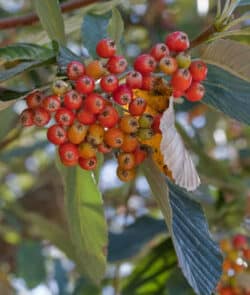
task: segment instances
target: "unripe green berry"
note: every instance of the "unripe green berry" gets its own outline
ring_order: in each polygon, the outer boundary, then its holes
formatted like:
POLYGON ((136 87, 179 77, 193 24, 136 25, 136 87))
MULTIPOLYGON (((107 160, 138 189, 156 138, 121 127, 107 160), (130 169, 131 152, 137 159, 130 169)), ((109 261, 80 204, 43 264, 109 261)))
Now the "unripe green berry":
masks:
POLYGON ((54 82, 52 86, 52 90, 54 94, 58 95, 62 95, 66 93, 70 88, 70 85, 66 82, 62 80, 58 80, 54 81, 54 82))
POLYGON ((140 117, 138 123, 139 121, 139 126, 142 128, 151 128, 153 121, 154 120, 153 116, 147 113, 144 114, 140 117))
POLYGON ((179 68, 183 68, 184 69, 189 68, 189 67, 191 63, 191 56, 188 54, 184 52, 179 53, 176 57, 177 63, 179 68))
POLYGON ((152 138, 154 134, 153 130, 149 128, 140 128, 137 133, 138 138, 141 140, 147 140, 152 138))

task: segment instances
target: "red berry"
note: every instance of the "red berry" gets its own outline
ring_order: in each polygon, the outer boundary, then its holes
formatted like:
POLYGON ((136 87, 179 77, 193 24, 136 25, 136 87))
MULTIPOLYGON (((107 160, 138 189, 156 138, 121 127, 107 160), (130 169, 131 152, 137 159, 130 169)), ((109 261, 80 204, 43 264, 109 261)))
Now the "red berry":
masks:
POLYGON ((155 116, 153 121, 152 128, 155 133, 161 133, 160 127, 160 123, 162 115, 163 114, 159 114, 155 116))
POLYGON ((118 79, 115 75, 110 74, 110 75, 105 76, 101 79, 100 84, 101 87, 104 92, 110 93, 114 92, 117 88, 119 84, 119 80, 118 79))
POLYGON ((127 85, 123 84, 122 84, 114 91, 113 96, 114 102, 115 100, 118 104, 123 105, 129 104, 132 99, 133 95, 132 91, 131 90, 127 85))
POLYGON ((89 95, 85 98, 84 105, 91 113, 96 114, 100 114, 103 110, 105 106, 105 102, 104 98, 100 95, 96 93, 93 93, 89 95))
POLYGON ((33 92, 26 97, 26 102, 29 108, 35 108, 39 106, 40 106, 41 102, 43 98, 43 94, 39 91, 34 91, 36 92, 33 92))
POLYGON ((112 39, 106 38, 107 39, 103 39, 98 42, 96 47, 96 51, 99 56, 103 58, 109 58, 115 55, 116 51, 116 47, 115 43, 112 39))
POLYGON ((57 111, 60 107, 61 105, 61 101, 59 96, 55 95, 51 95, 46 97, 45 97, 42 102, 42 107, 48 111, 49 112, 53 112, 57 111))
POLYGON ((205 80, 207 75, 208 70, 206 65, 203 61, 197 60, 192 62, 189 69, 192 76, 193 80, 198 82, 201 81, 205 80))
POLYGON ((60 158, 63 164, 67 166, 75 166, 78 162, 79 155, 77 147, 74 144, 70 143, 62 143, 64 144, 60 145, 58 150, 60 158))
POLYGON ((91 125, 95 123, 96 121, 96 116, 88 110, 84 108, 83 109, 79 109, 81 110, 77 113, 77 118, 79 122, 85 125, 91 125))
POLYGON ((92 78, 86 75, 84 75, 77 79, 76 82, 75 87, 78 92, 82 94, 87 94, 92 93, 95 87, 95 80, 92 78))
POLYGON ((197 82, 193 82, 190 87, 186 92, 185 95, 188 101, 195 102, 195 101, 199 101, 204 97, 205 93, 205 89, 203 85, 197 82))
POLYGON ((40 127, 44 126, 49 122, 51 117, 50 118, 50 113, 48 111, 41 107, 39 107, 34 110, 34 118, 33 116, 34 123, 35 125, 40 127))
POLYGON ((110 73, 116 74, 123 73, 126 69, 128 64, 126 59, 122 56, 112 56, 108 61, 106 65, 107 68, 110 73))
POLYGON ((63 107, 58 110, 57 111, 55 115, 55 119, 58 124, 64 126, 69 126, 73 124, 75 117, 74 113, 70 110, 66 108, 63 107))
POLYGON ((96 168, 97 162, 97 158, 95 157, 91 157, 93 158, 84 159, 86 158, 79 158, 79 163, 80 167, 84 169, 85 170, 89 170, 87 171, 94 170, 96 168))
POLYGON ((243 251, 243 255, 246 260, 250 261, 250 248, 245 249, 243 251))
POLYGON ((146 109, 147 103, 145 99, 140 97, 136 97, 135 99, 130 102, 129 106, 129 110, 130 114, 134 116, 138 116, 142 115, 145 111, 146 109))
POLYGON ((118 122, 119 118, 119 115, 117 111, 114 107, 110 106, 106 106, 103 111, 98 117, 98 119, 100 123, 103 127, 110 128, 114 127, 118 122))
POLYGON ((67 75, 70 80, 76 80, 85 73, 85 68, 83 64, 81 62, 77 61, 71 61, 67 66, 67 75))
POLYGON ((71 110, 76 110, 80 108, 82 104, 82 98, 80 94, 74 90, 69 90, 64 96, 64 103, 65 107, 71 110))
POLYGON ((67 140, 67 135, 65 130, 62 126, 58 125, 54 125, 49 128, 48 127, 47 133, 47 137, 50 142, 56 145, 60 145, 66 142, 67 140))
POLYGON ((147 153, 146 149, 141 146, 139 146, 134 152, 135 164, 138 165, 142 163, 146 158, 147 157, 147 153))
POLYGON ((247 240, 247 238, 243 235, 239 234, 235 236, 234 235, 233 242, 232 240, 233 246, 237 249, 242 249, 246 247, 248 243, 247 240))
POLYGON ((126 79, 126 85, 132 89, 140 89, 142 85, 142 80, 143 78, 140 72, 134 71, 132 71, 128 73, 126 79))
POLYGON ((108 145, 103 142, 103 144, 102 142, 99 146, 98 144, 98 151, 104 154, 110 153, 112 150, 112 148, 108 146, 108 145))
POLYGON ((180 91, 176 89, 175 90, 174 88, 173 93, 174 98, 179 98, 184 95, 183 91, 180 91))
POLYGON ((151 55, 147 54, 141 54, 143 55, 139 55, 135 60, 134 65, 134 69, 139 72, 143 75, 146 75, 151 73, 155 70, 156 66, 156 62, 154 58, 151 55))
POLYGON ((184 51, 188 49, 190 45, 189 39, 187 34, 183 32, 177 31, 172 33, 167 36, 165 42, 168 47, 171 51, 179 52, 184 51))
POLYGON ((26 127, 34 125, 33 116, 34 118, 33 114, 33 110, 31 109, 25 109, 20 115, 20 121, 22 125, 22 126, 26 127))
POLYGON ((145 75, 147 76, 143 76, 141 89, 149 91, 150 90, 152 90, 154 83, 156 79, 157 78, 152 75, 145 75))
POLYGON ((171 84, 173 87, 175 89, 179 91, 186 91, 190 86, 192 82, 192 77, 190 73, 187 69, 178 69, 180 70, 176 71, 172 77, 171 84))
POLYGON ((163 57, 168 56, 170 52, 169 51, 168 47, 163 43, 158 43, 151 49, 150 53, 156 61, 160 61, 163 57))

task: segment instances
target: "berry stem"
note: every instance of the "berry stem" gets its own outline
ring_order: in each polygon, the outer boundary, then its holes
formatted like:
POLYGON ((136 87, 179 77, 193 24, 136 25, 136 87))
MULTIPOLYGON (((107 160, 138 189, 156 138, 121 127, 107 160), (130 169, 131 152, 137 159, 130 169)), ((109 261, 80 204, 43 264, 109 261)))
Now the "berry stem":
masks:
POLYGON ((212 36, 216 33, 218 32, 218 30, 214 24, 213 24, 210 26, 204 31, 194 39, 192 40, 190 45, 190 49, 192 49, 202 44, 203 43, 207 42, 210 38, 212 36))

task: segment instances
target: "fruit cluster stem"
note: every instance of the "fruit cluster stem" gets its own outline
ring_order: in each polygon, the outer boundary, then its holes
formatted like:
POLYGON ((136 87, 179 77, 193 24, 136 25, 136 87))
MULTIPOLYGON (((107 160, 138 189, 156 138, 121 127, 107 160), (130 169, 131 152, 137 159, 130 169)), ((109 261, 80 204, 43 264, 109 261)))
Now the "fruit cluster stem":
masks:
POLYGON ((218 31, 214 24, 213 24, 210 26, 204 31, 193 40, 191 41, 190 45, 190 49, 192 49, 204 43, 209 40, 212 35, 218 31))

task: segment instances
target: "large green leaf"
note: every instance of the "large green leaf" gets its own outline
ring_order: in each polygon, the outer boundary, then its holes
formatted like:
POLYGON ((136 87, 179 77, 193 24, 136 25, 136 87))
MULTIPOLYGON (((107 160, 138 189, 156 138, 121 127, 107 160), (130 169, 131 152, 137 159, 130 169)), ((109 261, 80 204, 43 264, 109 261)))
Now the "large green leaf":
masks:
POLYGON ((193 295, 194 293, 191 288, 186 281, 181 272, 178 268, 177 268, 173 270, 169 278, 166 285, 167 295, 174 295, 178 294, 185 295, 193 295))
MULTIPOLYGON (((1 112, 0 121, 0 127, 1 125, 0 132, 0 140, 1 142, 8 133, 14 126, 13 127, 13 122, 15 122, 16 121, 18 117, 16 113, 10 108, 8 108, 1 112)), ((1 102, 0 105, 1 107, 1 102)))
POLYGON ((112 11, 112 16, 109 22, 107 29, 108 34, 111 39, 113 39, 118 47, 119 49, 120 44, 124 31, 124 23, 121 15, 118 9, 117 8, 113 8, 112 11))
POLYGON ((58 43, 63 44, 65 45, 66 41, 63 18, 60 10, 59 1, 57 0, 34 0, 33 2, 37 13, 39 17, 43 27, 47 32, 51 40, 57 41, 58 43))
POLYGON ((28 241, 23 242, 18 249, 17 254, 17 276, 24 279, 26 283, 29 288, 33 288, 46 280, 45 260, 42 254, 42 246, 40 242, 32 241, 26 240, 28 241))
POLYGON ((87 294, 96 295, 100 295, 101 293, 101 292, 100 288, 94 285, 90 282, 83 278, 80 278, 76 283, 75 290, 74 290, 72 295, 83 295, 87 294))
POLYGON ((203 102, 213 106, 216 109, 223 112, 231 117, 248 124, 250 123, 250 101, 249 97, 250 89, 250 83, 215 65, 209 64, 208 67, 208 76, 206 81, 203 82, 206 88, 206 93, 203 102))
POLYGON ((215 288, 221 275, 222 256, 217 245, 211 238, 208 228, 205 216, 200 205, 192 199, 190 194, 171 183, 166 184, 166 179, 155 166, 152 160, 147 160, 143 167, 145 175, 148 181, 154 196, 157 200, 164 216, 176 250, 180 266, 186 278, 197 294, 202 295, 210 295, 215 288), (168 191, 168 184, 169 186, 169 194, 168 191))
POLYGON ((122 233, 110 233, 109 236, 108 261, 112 263, 114 262, 118 262, 122 260, 130 259, 134 257, 140 253, 148 242, 150 242, 153 238, 162 233, 166 232, 166 227, 164 221, 147 216, 144 216, 138 219, 137 219, 135 223, 125 228, 122 233))
POLYGON ((110 12, 102 15, 90 14, 85 15, 83 21, 81 30, 82 34, 83 43, 86 48, 87 48, 89 53, 93 58, 97 58, 96 50, 96 46, 98 42, 98 41, 107 36, 107 28, 110 16, 110 12))
POLYGON ((172 272, 175 268, 177 264, 177 260, 171 240, 168 239, 161 242, 150 251, 146 256, 139 260, 136 267, 126 281, 121 293, 124 295, 148 295, 150 294, 165 295, 166 283, 172 272))
POLYGON ((25 61, 30 61, 45 60, 52 57, 54 54, 52 50, 48 48, 40 46, 34 44, 22 43, 18 43, 16 44, 10 45, 6 47, 0 48, 0 64, 2 64, 6 62, 25 61))
POLYGON ((106 223, 104 215, 103 204, 102 198, 92 173, 84 170, 78 167, 66 168, 59 164, 59 169, 64 177, 65 191, 65 203, 69 226, 72 242, 74 245, 81 271, 90 279, 97 284, 103 277, 105 272, 106 264, 107 232, 106 223))

